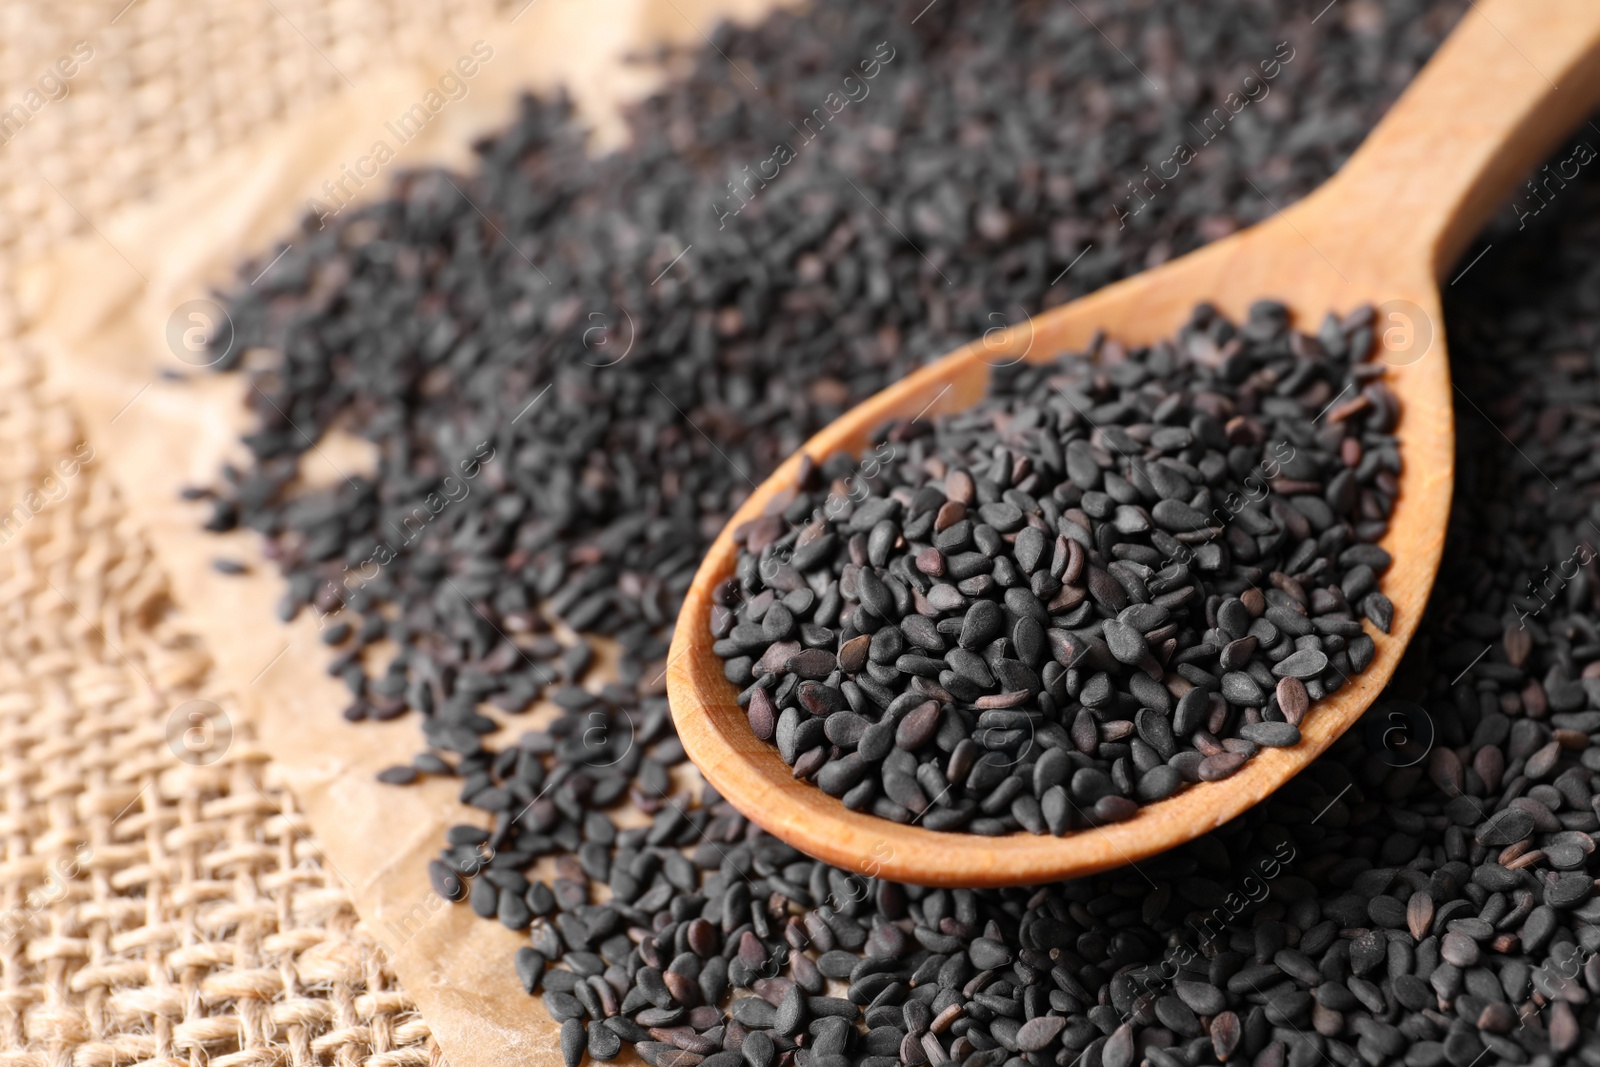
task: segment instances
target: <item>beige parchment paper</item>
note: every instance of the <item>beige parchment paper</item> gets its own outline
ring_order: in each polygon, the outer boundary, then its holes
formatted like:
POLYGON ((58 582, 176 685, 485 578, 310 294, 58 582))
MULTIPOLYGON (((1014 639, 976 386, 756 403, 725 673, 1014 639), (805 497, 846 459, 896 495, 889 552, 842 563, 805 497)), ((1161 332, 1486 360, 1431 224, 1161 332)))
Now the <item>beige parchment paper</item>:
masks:
MULTIPOLYGON (((46 355, 50 382, 73 398, 88 438, 168 571, 179 606, 206 639, 240 716, 271 755, 322 842, 324 861, 346 882, 362 920, 383 944, 448 1059, 459 1067, 560 1063, 555 1024, 516 981, 510 959, 526 937, 443 902, 429 890, 424 870, 448 825, 484 818, 456 802, 453 783, 436 779, 405 790, 379 785, 373 775, 384 767, 408 761, 420 744, 414 720, 348 725, 339 714, 349 695, 325 670, 329 655, 308 612, 290 626, 276 621, 280 582, 253 533, 204 534, 204 506, 179 501, 181 486, 210 484, 248 426, 240 377, 214 375, 181 362, 167 341, 173 310, 232 280, 235 264, 288 235, 313 198, 329 205, 328 186, 354 169, 363 180, 342 185, 360 198, 379 197, 399 168, 427 163, 467 166, 471 139, 510 120, 520 91, 566 89, 603 150, 623 137, 618 108, 660 84, 662 70, 627 60, 663 43, 696 43, 724 17, 748 22, 773 5, 771 0, 534 0, 520 11, 422 55, 401 57, 298 120, 259 133, 162 192, 152 204, 97 223, 95 234, 22 271, 19 293, 31 338, 46 355), (394 123, 442 87, 445 104, 396 136, 394 123), (220 555, 251 562, 248 576, 224 577, 209 566, 220 555), (373 148, 381 140, 395 153, 371 178, 373 148)), ((302 470, 310 483, 343 476, 370 462, 359 442, 332 439, 307 452, 302 470)))

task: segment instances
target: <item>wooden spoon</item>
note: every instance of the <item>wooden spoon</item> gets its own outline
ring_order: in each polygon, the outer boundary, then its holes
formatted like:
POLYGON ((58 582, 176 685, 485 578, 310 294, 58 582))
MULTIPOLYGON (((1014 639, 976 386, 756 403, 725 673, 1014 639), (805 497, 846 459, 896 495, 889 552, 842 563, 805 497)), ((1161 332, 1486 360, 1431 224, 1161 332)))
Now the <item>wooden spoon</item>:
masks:
MULTIPOLYGON (((1000 838, 933 831, 851 811, 809 782, 796 781, 773 747, 756 739, 711 646, 712 589, 732 575, 737 556, 730 530, 762 514, 770 499, 795 484, 801 454, 788 459, 738 510, 702 562, 679 617, 669 659, 668 690, 679 735, 689 756, 719 793, 755 823, 810 855, 847 870, 913 884, 978 887, 1043 882, 1124 865, 1206 833, 1263 799, 1311 761, 1362 715, 1389 680, 1422 615, 1440 559, 1451 497, 1454 450, 1451 383, 1443 334, 1439 279, 1508 191, 1600 102, 1600 3, 1595 0, 1479 0, 1341 172, 1312 195, 1256 226, 955 351, 859 405, 813 437, 802 451, 819 460, 839 451, 861 454, 874 431, 893 419, 960 411, 986 395, 991 367, 1020 359, 1042 362, 1085 347, 1099 330, 1128 345, 1170 337, 1199 301, 1210 301, 1238 322, 1255 299, 1274 296, 1288 305, 1303 330, 1326 314, 1376 304, 1387 382, 1402 402, 1400 491, 1384 545, 1395 559, 1381 586, 1396 609, 1392 635, 1371 632, 1378 653, 1365 672, 1309 712, 1297 747, 1264 750, 1230 779, 1195 785, 1121 823, 1058 837, 1021 832, 1000 838)), ((1554 178, 1541 196, 1561 195, 1554 178)))

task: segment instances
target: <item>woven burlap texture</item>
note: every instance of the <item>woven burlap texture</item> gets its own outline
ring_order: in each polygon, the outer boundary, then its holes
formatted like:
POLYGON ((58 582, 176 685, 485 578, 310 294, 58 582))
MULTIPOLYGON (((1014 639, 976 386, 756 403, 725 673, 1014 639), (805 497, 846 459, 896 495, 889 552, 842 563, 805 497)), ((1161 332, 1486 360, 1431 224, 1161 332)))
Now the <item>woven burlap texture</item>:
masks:
POLYGON ((132 202, 154 198, 175 179, 202 167, 221 150, 259 136, 264 129, 307 113, 328 97, 401 57, 425 50, 431 40, 453 40, 507 8, 511 0, 208 0, 78 0, 72 3, 0 2, 0 248, 10 262, 47 251, 66 234, 83 235, 132 202))
POLYGON ((273 785, 270 765, 241 731, 209 765, 211 750, 184 747, 188 701, 206 699, 227 712, 227 696, 207 691, 208 658, 171 609, 162 576, 63 405, 41 394, 31 362, 10 343, 0 364, 0 501, 24 506, 0 517, 0 600, 5 638, 0 651, 0 821, 7 845, 0 886, 0 1064, 262 1063, 425 1064, 436 1061, 427 1030, 360 929, 336 871, 328 870, 286 791, 273 785))
MULTIPOLYGON (((358 924, 346 894, 263 756, 240 730, 219 760, 206 766, 168 736, 168 722, 187 700, 204 699, 227 711, 227 695, 209 690, 207 656, 168 601, 164 578, 93 459, 79 465, 83 439, 65 404, 45 394, 35 361, 13 335, 16 317, 0 295, 0 704, 0 823, 6 846, 0 873, 0 1065, 82 1065, 150 1063, 404 1065, 440 1062, 429 1032, 358 924)), ((222 148, 304 112, 375 65, 495 9, 488 3, 253 0, 190 4, 163 0, 7 4, 0 14, 0 294, 23 259, 98 230, 97 221, 150 197, 222 148), (82 54, 92 52, 61 79, 57 61, 82 54)))

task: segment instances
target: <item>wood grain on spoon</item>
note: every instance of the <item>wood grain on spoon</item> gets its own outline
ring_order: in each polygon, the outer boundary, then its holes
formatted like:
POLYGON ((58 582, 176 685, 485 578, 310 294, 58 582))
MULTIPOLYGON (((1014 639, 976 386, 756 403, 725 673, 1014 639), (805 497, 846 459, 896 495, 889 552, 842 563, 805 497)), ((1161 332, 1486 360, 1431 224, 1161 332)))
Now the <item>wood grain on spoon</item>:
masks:
POLYGON ((800 454, 786 461, 739 509, 702 562, 678 620, 667 672, 672 710, 685 750, 713 786, 741 812, 783 840, 840 868, 903 882, 974 887, 1034 883, 1121 866, 1199 836, 1262 800, 1317 756, 1363 714, 1387 683, 1421 618, 1441 554, 1451 498, 1454 450, 1451 387, 1439 294, 1440 277, 1510 189, 1600 102, 1600 4, 1593 0, 1486 0, 1477 4, 1344 168, 1315 193, 1257 226, 962 348, 869 399, 817 434, 802 451, 819 460, 840 450, 859 455, 875 430, 891 419, 963 411, 987 393, 991 367, 1024 359, 1040 363, 1085 347, 1100 330, 1127 345, 1146 344, 1173 334, 1202 300, 1240 321, 1253 300, 1273 296, 1290 306, 1301 328, 1363 304, 1375 304, 1388 382, 1402 402, 1400 492, 1384 544, 1395 560, 1382 585, 1396 609, 1392 635, 1366 627, 1378 646, 1373 664, 1308 714, 1297 747, 1263 750, 1231 779, 1194 786, 1118 824, 1059 837, 1018 833, 1000 838, 932 831, 849 810, 809 782, 796 781, 773 747, 756 739, 712 648, 709 624, 713 588, 732 575, 737 554, 730 532, 795 483, 800 454))

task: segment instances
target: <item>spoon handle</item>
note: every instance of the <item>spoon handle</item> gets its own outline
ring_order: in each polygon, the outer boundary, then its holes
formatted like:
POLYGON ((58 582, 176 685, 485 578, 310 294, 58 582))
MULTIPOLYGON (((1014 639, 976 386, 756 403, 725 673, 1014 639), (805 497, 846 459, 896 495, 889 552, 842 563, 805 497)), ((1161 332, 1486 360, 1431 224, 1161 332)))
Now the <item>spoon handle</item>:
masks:
POLYGON ((1600 164, 1600 125, 1583 123, 1600 101, 1600 3, 1595 0, 1477 0, 1427 65, 1334 179, 1292 212, 1314 245, 1345 272, 1392 277, 1396 266, 1425 268, 1432 280, 1440 279, 1495 209, 1515 190, 1511 210, 1525 223, 1554 200, 1583 166, 1600 164), (1566 138, 1570 140, 1558 159, 1528 178, 1530 171, 1566 138), (1390 224, 1373 227, 1375 217, 1390 224))

